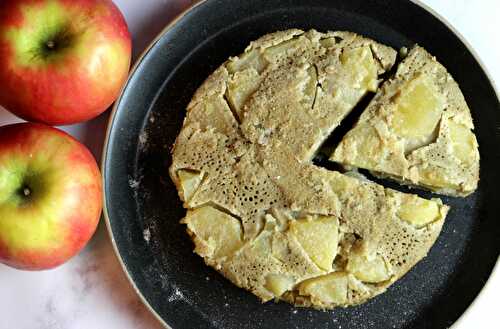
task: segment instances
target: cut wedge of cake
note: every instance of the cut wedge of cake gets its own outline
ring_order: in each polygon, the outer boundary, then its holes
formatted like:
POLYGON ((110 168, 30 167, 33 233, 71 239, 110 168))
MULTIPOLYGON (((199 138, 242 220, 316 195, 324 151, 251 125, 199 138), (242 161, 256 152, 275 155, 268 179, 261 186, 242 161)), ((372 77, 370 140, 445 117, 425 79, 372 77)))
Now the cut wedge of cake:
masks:
POLYGON ((454 196, 465 196, 473 192, 477 187, 479 176, 479 158, 478 145, 472 130, 474 126, 469 109, 457 84, 443 66, 423 48, 416 45, 398 67, 395 77, 383 84, 352 130, 348 132, 331 156, 331 160, 346 165, 370 170, 376 175, 389 177, 404 183, 421 187, 437 192, 454 196))

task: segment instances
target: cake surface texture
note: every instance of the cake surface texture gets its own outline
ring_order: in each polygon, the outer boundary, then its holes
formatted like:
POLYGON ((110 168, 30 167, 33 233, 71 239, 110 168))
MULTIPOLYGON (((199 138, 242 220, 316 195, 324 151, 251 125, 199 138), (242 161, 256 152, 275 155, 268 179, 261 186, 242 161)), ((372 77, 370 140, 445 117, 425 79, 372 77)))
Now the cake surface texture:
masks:
MULTIPOLYGON (((384 93, 387 82, 380 89, 381 75, 393 68, 397 53, 394 49, 350 32, 318 32, 293 29, 269 34, 251 43, 241 55, 229 59, 213 72, 196 92, 187 108, 186 118, 172 150, 173 161, 169 172, 187 211, 182 221, 195 245, 195 251, 204 261, 236 285, 253 293, 263 301, 282 300, 300 306, 328 309, 360 304, 383 292, 426 255, 440 233, 448 208, 438 199, 429 200, 383 187, 359 175, 328 170, 314 165, 312 161, 322 144, 367 93, 384 93)), ((455 128, 470 131, 473 123, 458 105, 447 114, 432 114, 432 119, 397 131, 406 136, 422 128, 439 130, 438 136, 454 141, 455 128), (440 128, 434 128, 434 122, 439 115, 440 128)), ((424 75, 412 74, 408 80, 397 84, 413 90, 399 93, 400 106, 413 106, 407 93, 437 93, 433 88, 441 88, 424 75)), ((374 102, 384 97, 377 94, 353 130, 346 136, 333 155, 332 160, 362 168, 351 156, 349 135, 358 136, 356 130, 370 114, 374 102)), ((441 189, 452 194, 466 194, 474 189, 474 183, 457 184, 458 180, 451 180, 441 189)), ((405 136, 403 146, 420 151, 431 137, 407 141, 405 136)), ((421 100, 437 107, 448 101, 439 95, 421 100)), ((470 149, 454 149, 452 141, 445 144, 460 160, 470 149)), ((411 175, 377 168, 368 169, 410 179, 411 175)), ((426 52, 417 48, 407 56, 426 56, 426 52)), ((412 121, 402 111, 398 122, 412 121)), ((467 135, 473 150, 478 144, 467 135)), ((389 164, 399 170, 393 159, 386 159, 389 164)), ((436 186, 420 179, 416 184, 436 186)), ((399 81, 398 75, 405 67, 399 67, 394 81, 399 81)), ((462 181, 472 182, 474 178, 462 176, 462 181)), ((361 136, 370 138, 369 132, 361 136)))
POLYGON ((470 111, 460 90, 458 85, 442 65, 422 47, 415 46, 399 66, 395 76, 383 84, 360 118, 357 124, 344 138, 331 157, 332 160, 347 165, 370 170, 377 175, 386 176, 407 184, 426 188, 432 191, 453 196, 465 196, 471 193, 477 188, 479 177, 479 154, 477 141, 472 131, 474 127, 470 111))

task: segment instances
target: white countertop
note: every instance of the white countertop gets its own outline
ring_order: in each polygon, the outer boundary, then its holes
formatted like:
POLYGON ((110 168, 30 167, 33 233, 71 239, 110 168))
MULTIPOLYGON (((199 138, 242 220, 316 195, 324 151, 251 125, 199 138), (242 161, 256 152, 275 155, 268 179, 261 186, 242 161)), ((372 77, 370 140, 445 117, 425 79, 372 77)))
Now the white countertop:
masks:
MULTIPOLYGON (((102 329, 106 328, 135 329, 161 329, 161 325, 147 309, 136 295, 121 268, 114 254, 104 223, 102 221, 97 232, 87 247, 77 256, 57 269, 41 272, 28 272, 18 271, 0 264, 0 329, 102 329)), ((498 36, 500 29, 500 0, 425 0, 423 1, 443 16, 459 31, 478 53, 496 84, 500 86, 500 44, 498 36)), ((134 39, 134 53, 136 57, 168 22, 193 1, 187 0, 114 0, 125 15, 134 39)), ((472 306, 454 327, 454 329, 481 328, 492 328, 496 326, 498 314, 498 303, 500 299, 500 270, 496 270, 486 287, 472 306)), ((86 123, 63 128, 90 147, 99 161, 109 112, 96 119, 86 123)), ((0 107, 0 125, 21 121, 0 107)))

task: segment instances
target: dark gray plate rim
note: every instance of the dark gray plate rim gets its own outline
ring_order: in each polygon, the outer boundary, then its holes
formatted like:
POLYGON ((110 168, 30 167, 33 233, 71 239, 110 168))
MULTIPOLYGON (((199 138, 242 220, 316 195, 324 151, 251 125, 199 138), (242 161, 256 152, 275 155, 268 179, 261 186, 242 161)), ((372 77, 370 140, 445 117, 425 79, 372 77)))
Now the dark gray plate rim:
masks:
MULTIPOLYGON (((104 169, 107 162, 108 149, 109 141, 114 120, 117 114, 123 95, 136 71, 145 57, 161 38, 165 34, 187 14, 193 9, 209 0, 201 0, 194 3, 174 18, 154 39, 146 48, 137 59, 130 71, 128 80, 122 88, 119 96, 115 102, 112 108, 110 117, 108 121, 101 161, 102 175, 103 183, 106 179, 105 171, 104 169)), ((103 214, 109 236, 111 240, 114 252, 133 289, 146 307, 165 328, 171 328, 168 324, 152 307, 136 284, 129 272, 122 258, 114 237, 108 213, 106 193, 103 193, 103 214)), ((463 36, 449 21, 426 4, 418 0, 408 0, 424 9, 430 14, 442 22, 450 31, 456 35, 467 48, 486 75, 490 83, 493 87, 497 97, 500 99, 500 94, 494 80, 481 59, 471 45, 463 36)), ((491 285, 492 278, 500 278, 500 263, 498 259, 488 279, 481 291, 463 313, 450 328, 458 328, 464 319, 484 293, 491 285)))

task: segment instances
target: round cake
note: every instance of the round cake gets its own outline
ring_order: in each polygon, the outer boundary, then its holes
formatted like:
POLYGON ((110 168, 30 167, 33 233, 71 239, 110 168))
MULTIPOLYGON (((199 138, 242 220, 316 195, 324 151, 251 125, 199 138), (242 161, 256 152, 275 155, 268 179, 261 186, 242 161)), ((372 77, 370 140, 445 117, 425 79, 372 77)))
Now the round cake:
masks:
POLYGON ((386 188, 367 179, 356 172, 327 170, 314 164, 312 160, 326 139, 366 94, 378 92, 382 75, 394 66, 397 53, 394 49, 350 32, 333 32, 323 33, 293 29, 266 35, 251 43, 241 55, 229 58, 198 89, 187 108, 186 118, 172 150, 173 161, 169 171, 188 212, 182 221, 195 245, 194 251, 211 266, 236 285, 253 293, 264 302, 273 299, 286 301, 296 305, 325 309, 359 304, 383 292, 426 255, 439 234, 448 210, 439 199, 428 200, 386 188))

